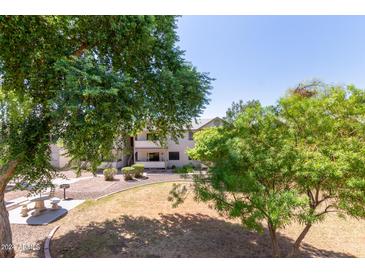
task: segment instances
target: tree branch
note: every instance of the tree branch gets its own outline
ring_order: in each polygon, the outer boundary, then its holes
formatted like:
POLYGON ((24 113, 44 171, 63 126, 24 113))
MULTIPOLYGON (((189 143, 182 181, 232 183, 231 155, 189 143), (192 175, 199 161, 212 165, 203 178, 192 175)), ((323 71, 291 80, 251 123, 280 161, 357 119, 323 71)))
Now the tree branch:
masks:
POLYGON ((318 184, 315 189, 316 190, 315 195, 315 201, 316 205, 318 205, 319 193, 319 188, 320 190, 319 184, 318 184))
POLYGON ((86 42, 82 42, 82 43, 79 49, 78 49, 72 54, 75 56, 80 57, 85 50, 86 48, 87 50, 88 44, 86 42))
POLYGON ((333 198, 333 196, 329 195, 328 196, 324 196, 321 200, 318 201, 317 205, 318 205, 327 200, 331 198, 333 198))
POLYGON ((11 160, 7 165, 7 167, 3 167, 1 170, 0 183, 0 193, 3 193, 5 190, 7 183, 10 181, 14 174, 17 166, 19 162, 17 161, 19 160, 11 160))
POLYGON ((309 196, 310 200, 310 206, 313 210, 315 207, 315 200, 313 194, 310 189, 307 189, 307 195, 309 196))
POLYGON ((336 206, 333 205, 328 205, 323 212, 319 213, 314 216, 319 217, 327 213, 333 212, 337 212, 337 210, 329 210, 329 208, 334 207, 336 206))

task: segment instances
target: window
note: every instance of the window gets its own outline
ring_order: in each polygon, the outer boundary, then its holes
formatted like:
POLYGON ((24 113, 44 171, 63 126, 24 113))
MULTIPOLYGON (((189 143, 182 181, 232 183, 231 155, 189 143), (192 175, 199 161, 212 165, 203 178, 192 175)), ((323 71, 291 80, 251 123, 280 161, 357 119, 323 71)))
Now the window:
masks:
POLYGON ((138 161, 138 152, 135 152, 135 161, 138 161))
POLYGON ((190 131, 188 133, 188 138, 189 140, 193 140, 193 133, 194 132, 190 131))
POLYGON ((169 160, 179 160, 179 152, 169 152, 169 160))
POLYGON ((152 153, 148 153, 148 160, 151 161, 159 161, 159 153, 157 152, 150 152, 152 153))

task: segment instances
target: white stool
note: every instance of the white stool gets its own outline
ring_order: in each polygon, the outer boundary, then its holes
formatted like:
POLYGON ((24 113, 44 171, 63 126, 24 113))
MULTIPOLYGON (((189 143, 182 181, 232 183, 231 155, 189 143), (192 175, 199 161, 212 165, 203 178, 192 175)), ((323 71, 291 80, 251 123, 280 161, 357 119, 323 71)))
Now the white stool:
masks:
POLYGON ((59 204, 61 200, 58 198, 55 197, 49 200, 51 201, 50 204, 52 205, 51 210, 56 210, 62 208, 57 204, 59 204))
POLYGON ((28 216, 28 212, 29 210, 26 204, 24 205, 22 205, 21 213, 21 217, 27 217, 28 216))

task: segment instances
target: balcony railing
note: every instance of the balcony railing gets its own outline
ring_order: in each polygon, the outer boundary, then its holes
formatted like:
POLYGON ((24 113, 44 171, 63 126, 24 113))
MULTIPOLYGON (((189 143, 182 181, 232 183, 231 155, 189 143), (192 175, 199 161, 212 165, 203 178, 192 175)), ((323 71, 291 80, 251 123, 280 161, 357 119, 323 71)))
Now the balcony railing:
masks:
POLYGON ((137 164, 143 164, 145 168, 166 168, 166 162, 162 161, 136 161, 137 164))
POLYGON ((143 140, 143 141, 136 140, 134 143, 135 148, 163 148, 159 142, 147 141, 143 140))

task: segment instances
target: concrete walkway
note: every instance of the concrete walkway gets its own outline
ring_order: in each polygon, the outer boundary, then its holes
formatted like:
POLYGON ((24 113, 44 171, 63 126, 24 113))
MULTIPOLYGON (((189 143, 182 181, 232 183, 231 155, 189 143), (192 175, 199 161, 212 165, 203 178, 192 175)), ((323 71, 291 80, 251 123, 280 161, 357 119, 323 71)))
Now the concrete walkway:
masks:
MULTIPOLYGON (((52 183, 57 186, 63 184, 72 184, 80 181, 94 178, 94 176, 85 176, 87 177, 70 178, 64 179, 66 178, 56 178, 52 180, 52 183)), ((102 175, 97 175, 100 176, 102 175)))
MULTIPOLYGON (((11 224, 39 225, 46 225, 60 218, 68 212, 68 211, 84 202, 84 200, 67 200, 63 201, 63 199, 59 204, 60 208, 56 210, 51 210, 51 205, 49 200, 45 201, 45 205, 47 209, 38 216, 32 216, 33 210, 30 210, 27 217, 21 217, 21 206, 9 211, 9 220, 11 224)), ((31 204, 29 208, 32 208, 31 204)))

